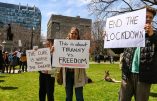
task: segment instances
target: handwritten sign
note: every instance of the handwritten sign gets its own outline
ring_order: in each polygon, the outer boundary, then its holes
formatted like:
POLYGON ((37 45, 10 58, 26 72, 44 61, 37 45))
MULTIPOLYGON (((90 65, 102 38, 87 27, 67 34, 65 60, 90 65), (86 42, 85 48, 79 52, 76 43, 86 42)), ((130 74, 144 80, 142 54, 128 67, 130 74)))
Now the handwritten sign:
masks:
POLYGON ((90 41, 88 40, 54 40, 54 45, 53 62, 53 66, 56 67, 61 67, 78 68, 88 68, 89 66, 89 53, 90 41))
POLYGON ((104 48, 117 48, 134 47, 144 47, 145 45, 145 33, 144 26, 146 22, 146 9, 141 9, 143 10, 140 10, 124 14, 113 17, 107 19, 106 26, 106 33, 104 41, 104 48))
POLYGON ((28 71, 36 71, 47 70, 51 70, 51 60, 50 49, 48 48, 40 48, 42 49, 34 50, 26 50, 27 59, 27 63, 28 71))

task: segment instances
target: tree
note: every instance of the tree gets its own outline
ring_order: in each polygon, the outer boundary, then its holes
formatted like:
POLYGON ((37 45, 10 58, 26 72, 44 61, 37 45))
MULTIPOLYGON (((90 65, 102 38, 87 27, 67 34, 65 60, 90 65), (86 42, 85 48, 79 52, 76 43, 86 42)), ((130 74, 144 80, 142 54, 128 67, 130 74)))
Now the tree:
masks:
POLYGON ((157 0, 142 0, 149 3, 150 3, 154 5, 157 5, 157 0))
POLYGON ((138 10, 147 5, 147 6, 149 5, 150 6, 157 5, 157 1, 155 0, 91 0, 88 6, 89 10, 91 13, 92 14, 96 16, 97 18, 105 20, 107 18, 112 16, 121 14, 122 13, 134 11, 138 10))
MULTIPOLYGON (((110 18, 109 17, 121 14, 128 12, 130 12, 138 10, 145 6, 152 6, 157 5, 157 0, 91 0, 88 6, 89 10, 93 16, 94 15, 95 15, 97 19, 104 21, 106 21, 106 18, 110 18)), ((157 29, 157 18, 155 18, 154 21, 154 28, 157 29)), ((96 26, 99 26, 97 25, 93 27, 93 28, 97 28, 96 26)), ((95 35, 94 33, 96 32, 93 32, 94 36, 95 35)), ((105 28, 105 23, 104 26, 105 28)), ((119 51, 118 52, 119 54, 119 51)))
POLYGON ((91 47, 95 53, 96 54, 100 54, 100 53, 104 54, 104 50, 103 46, 104 48, 103 44, 104 40, 103 42, 104 36, 104 29, 105 31, 104 27, 105 23, 104 21, 95 21, 94 23, 93 21, 92 28, 92 45, 91 46, 93 47, 91 47))
MULTIPOLYGON (((122 14, 123 13, 135 11, 140 9, 145 6, 151 6, 156 7, 153 5, 157 5, 157 0, 91 0, 89 4, 88 5, 88 6, 90 13, 96 16, 96 18, 103 20, 106 20, 106 18, 116 15, 122 14)), ((157 24, 157 20, 155 17, 154 21, 155 27, 157 24)))

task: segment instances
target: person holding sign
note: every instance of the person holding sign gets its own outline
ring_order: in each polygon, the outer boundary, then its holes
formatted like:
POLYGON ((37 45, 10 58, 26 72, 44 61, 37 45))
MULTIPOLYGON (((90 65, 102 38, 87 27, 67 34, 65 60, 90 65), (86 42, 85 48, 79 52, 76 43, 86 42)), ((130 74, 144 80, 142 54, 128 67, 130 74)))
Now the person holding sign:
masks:
MULTIPOLYGON (((73 88, 75 88, 76 100, 77 101, 84 101, 83 94, 83 86, 85 85, 86 81, 86 75, 85 68, 70 68, 66 67, 68 68, 63 68, 63 85, 65 86, 66 96, 66 101, 72 101, 73 95, 73 88)), ((68 35, 67 39, 72 40, 78 40, 80 39, 79 35, 79 31, 76 27, 72 27, 70 33, 68 35)))
MULTIPOLYGON (((45 70, 38 72, 40 73, 39 80, 39 101, 46 101, 45 96, 46 98, 46 93, 47 95, 47 97, 48 101, 54 101, 54 92, 55 78, 55 68, 51 69, 53 70, 45 70)), ((50 48, 50 51, 52 55, 53 50, 53 39, 47 39, 46 44, 47 45, 44 47, 50 48)), ((52 56, 51 57, 51 65, 52 63, 52 56)))
POLYGON ((157 68, 157 32, 153 30, 152 21, 155 15, 156 15, 156 11, 154 8, 150 7, 146 7, 146 23, 144 27, 146 33, 145 40, 145 47, 129 48, 125 49, 123 53, 122 66, 122 79, 121 86, 119 94, 119 101, 131 101, 133 94, 135 98, 135 101, 148 101, 149 97, 150 90, 151 84, 156 83, 157 83, 157 71, 156 66, 157 68))

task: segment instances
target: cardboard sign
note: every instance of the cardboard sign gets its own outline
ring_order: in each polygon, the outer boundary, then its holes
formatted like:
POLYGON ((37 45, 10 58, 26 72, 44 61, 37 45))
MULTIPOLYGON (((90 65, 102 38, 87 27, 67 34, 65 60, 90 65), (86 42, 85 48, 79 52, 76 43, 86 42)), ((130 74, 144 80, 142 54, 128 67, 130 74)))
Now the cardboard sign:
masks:
POLYGON ((36 71, 47 70, 51 70, 51 60, 50 49, 48 48, 40 48, 42 49, 32 50, 26 50, 27 61, 27 65, 28 71, 36 71))
POLYGON ((124 14, 112 17, 107 19, 106 26, 106 32, 104 40, 104 48, 117 48, 134 47, 144 47, 145 45, 145 33, 144 26, 146 22, 146 9, 141 9, 143 10, 140 10, 124 14))
POLYGON ((89 53, 90 41, 88 40, 54 40, 54 45, 53 62, 53 66, 56 67, 61 67, 78 68, 88 68, 89 66, 89 53))

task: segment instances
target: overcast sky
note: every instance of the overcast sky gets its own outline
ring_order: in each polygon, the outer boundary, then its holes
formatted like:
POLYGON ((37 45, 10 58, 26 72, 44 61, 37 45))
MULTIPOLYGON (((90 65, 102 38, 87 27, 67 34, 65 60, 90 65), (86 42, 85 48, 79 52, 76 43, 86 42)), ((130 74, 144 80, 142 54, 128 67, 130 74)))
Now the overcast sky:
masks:
POLYGON ((51 14, 56 14, 68 16, 74 16, 72 17, 80 16, 82 18, 92 18, 88 12, 87 8, 87 4, 88 4, 90 0, 0 0, 0 2, 13 4, 22 5, 27 6, 28 3, 28 6, 34 6, 34 5, 40 9, 42 15, 42 19, 41 28, 42 32, 41 33, 45 36, 46 36, 47 30, 47 23, 50 18, 51 14))

